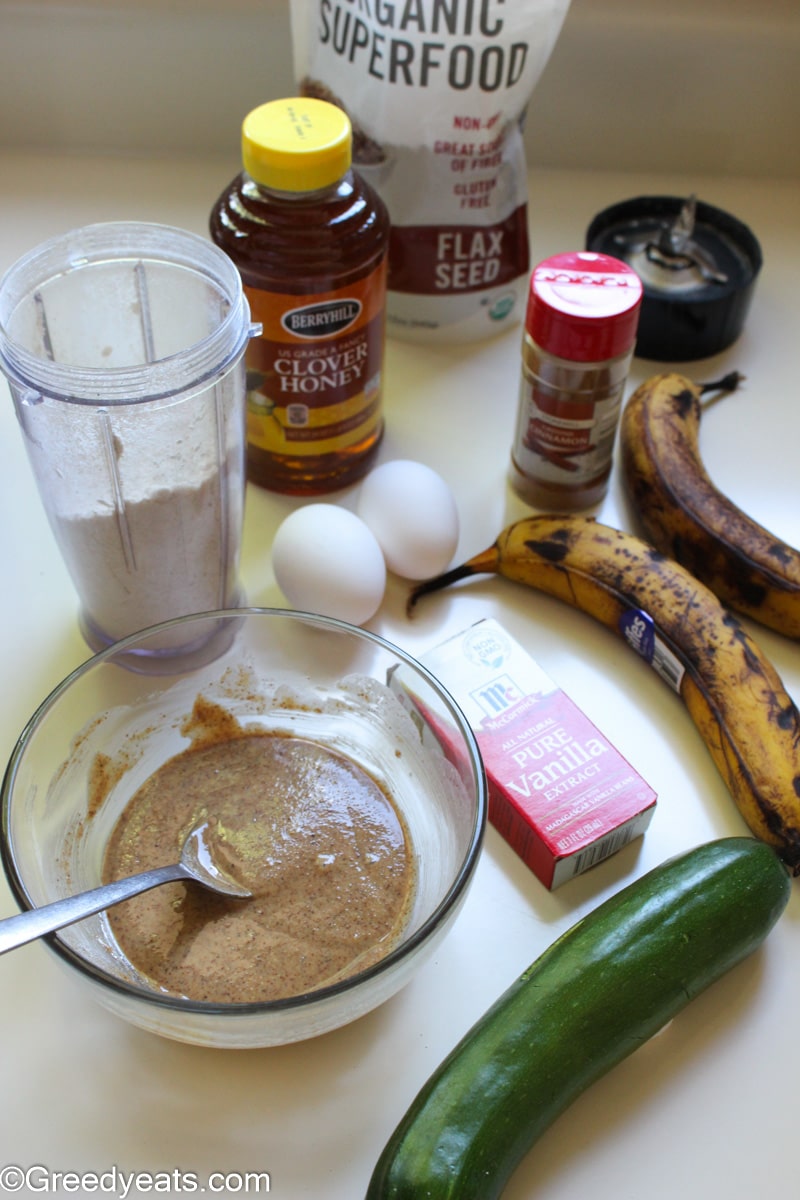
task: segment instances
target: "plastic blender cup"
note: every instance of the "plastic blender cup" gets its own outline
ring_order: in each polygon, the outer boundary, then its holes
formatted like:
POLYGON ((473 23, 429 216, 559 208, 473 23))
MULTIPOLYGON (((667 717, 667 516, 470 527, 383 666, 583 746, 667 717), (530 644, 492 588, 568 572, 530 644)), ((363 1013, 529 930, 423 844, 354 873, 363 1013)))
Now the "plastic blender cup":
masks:
MULTIPOLYGON (((253 328, 237 269, 223 252, 195 234, 158 224, 113 222, 89 226, 45 242, 17 261, 0 281, 0 368, 6 376, 46 514, 80 599, 80 627, 90 647, 97 651, 143 628, 182 615, 240 606, 243 600, 238 577, 245 488, 245 349, 253 328)), ((170 670, 200 647, 183 647, 177 627, 128 664, 143 670, 170 670)))

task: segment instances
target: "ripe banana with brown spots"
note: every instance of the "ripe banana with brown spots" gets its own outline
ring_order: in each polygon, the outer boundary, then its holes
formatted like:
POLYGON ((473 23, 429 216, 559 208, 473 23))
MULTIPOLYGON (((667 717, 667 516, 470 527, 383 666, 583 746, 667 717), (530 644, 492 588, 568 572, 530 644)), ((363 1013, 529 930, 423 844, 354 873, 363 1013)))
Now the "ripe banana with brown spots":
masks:
POLYGON ((595 618, 637 650, 681 696, 744 820, 755 835, 775 847, 793 872, 800 875, 800 714, 777 672, 739 621, 704 584, 685 569, 639 538, 586 517, 540 515, 510 524, 488 549, 442 575, 419 584, 409 595, 409 612, 422 596, 474 575, 491 572, 549 594, 595 618))
POLYGON ((690 570, 728 606, 791 638, 800 638, 800 554, 740 510, 711 480, 700 457, 699 438, 702 411, 701 394, 705 389, 678 373, 655 375, 637 389, 626 404, 620 424, 620 447, 623 478, 644 534, 654 546, 690 570))

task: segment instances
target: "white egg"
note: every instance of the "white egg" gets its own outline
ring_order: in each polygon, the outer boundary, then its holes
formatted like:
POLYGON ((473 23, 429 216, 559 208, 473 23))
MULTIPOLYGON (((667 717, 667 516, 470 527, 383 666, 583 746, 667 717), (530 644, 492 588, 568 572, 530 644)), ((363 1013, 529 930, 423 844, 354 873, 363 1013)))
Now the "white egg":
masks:
POLYGON ((386 583, 386 565, 378 542, 364 522, 353 512, 333 504, 315 503, 297 509, 284 519, 276 532, 272 548, 272 566, 278 586, 294 608, 340 619, 360 626, 374 615, 382 601, 386 583))
POLYGON ((389 570, 402 577, 412 580, 427 579, 440 573, 450 565, 457 546, 459 534, 459 516, 454 496, 446 482, 433 470, 419 461, 395 460, 383 464, 369 473, 362 484, 357 505, 358 514, 372 531, 381 547, 389 570))

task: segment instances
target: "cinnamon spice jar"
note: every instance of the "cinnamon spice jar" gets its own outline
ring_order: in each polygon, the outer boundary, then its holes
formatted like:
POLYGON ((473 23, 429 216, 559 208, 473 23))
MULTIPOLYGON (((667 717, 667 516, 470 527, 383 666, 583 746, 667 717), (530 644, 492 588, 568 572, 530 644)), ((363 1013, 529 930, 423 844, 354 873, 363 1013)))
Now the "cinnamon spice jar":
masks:
POLYGON ((520 497, 535 507, 568 511, 586 508, 602 499, 607 489, 623 392, 634 348, 643 287, 637 274, 619 259, 593 252, 569 252, 546 259, 531 274, 522 351, 522 372, 516 429, 512 446, 510 483, 520 497))

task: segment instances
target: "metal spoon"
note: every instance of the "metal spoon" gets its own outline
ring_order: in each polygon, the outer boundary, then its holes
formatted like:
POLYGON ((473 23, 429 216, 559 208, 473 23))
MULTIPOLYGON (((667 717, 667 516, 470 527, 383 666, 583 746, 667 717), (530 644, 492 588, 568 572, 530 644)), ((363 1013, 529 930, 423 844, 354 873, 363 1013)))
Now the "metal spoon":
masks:
POLYGON ((215 863, 207 838, 209 826, 207 820, 192 828, 183 845, 179 862, 143 872, 5 919, 0 920, 0 955, 48 933, 76 922, 138 894, 168 882, 191 879, 218 893, 236 898, 248 898, 253 894, 234 880, 215 863))

